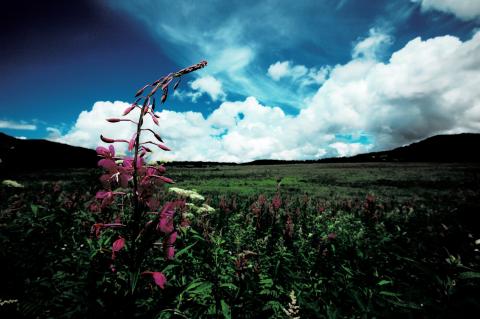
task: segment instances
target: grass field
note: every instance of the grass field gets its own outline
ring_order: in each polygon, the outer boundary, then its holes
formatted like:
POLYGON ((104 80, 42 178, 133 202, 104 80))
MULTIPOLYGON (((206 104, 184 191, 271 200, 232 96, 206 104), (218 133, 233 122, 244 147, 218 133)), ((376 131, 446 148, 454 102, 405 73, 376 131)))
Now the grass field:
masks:
POLYGON ((322 198, 347 198, 363 196, 369 193, 387 197, 393 196, 397 198, 423 198, 432 195, 450 195, 454 192, 475 189, 480 184, 480 165, 468 164, 415 163, 353 163, 349 164, 306 164, 251 166, 217 166, 201 168, 172 168, 167 172, 176 182, 178 187, 191 188, 196 189, 202 193, 206 193, 251 195, 260 193, 271 194, 276 192, 277 179, 281 177, 281 186, 282 192, 292 194, 301 194, 305 193, 322 198))
MULTIPOLYGON (((142 278, 133 303, 129 288, 128 270, 120 265, 129 255, 119 252, 116 262, 116 274, 109 271, 112 241, 118 236, 113 230, 105 230, 97 240, 91 236, 90 227, 100 219, 108 223, 123 214, 123 202, 115 202, 120 208, 90 212, 95 194, 101 188, 98 178, 100 170, 49 171, 19 175, 13 178, 25 188, 0 187, 0 263, 5 266, 1 279, 0 300, 17 300, 0 307, 0 314, 10 317, 66 318, 89 317, 125 318, 126 308, 135 309, 136 316, 148 318, 349 318, 441 318, 468 317, 468 313, 480 311, 480 228, 480 164, 399 163, 368 163, 363 164, 312 164, 245 166, 209 166, 201 168, 168 167, 166 175, 176 180, 175 188, 194 189, 204 196, 204 200, 191 200, 176 220, 178 234, 175 259, 164 260, 161 250, 147 256, 144 267, 162 270, 168 278, 166 289, 157 289, 142 278), (205 204, 213 207, 214 211, 200 210, 205 204), (188 214, 189 227, 180 226, 188 214)), ((163 193, 163 201, 175 199, 175 194, 163 193)))

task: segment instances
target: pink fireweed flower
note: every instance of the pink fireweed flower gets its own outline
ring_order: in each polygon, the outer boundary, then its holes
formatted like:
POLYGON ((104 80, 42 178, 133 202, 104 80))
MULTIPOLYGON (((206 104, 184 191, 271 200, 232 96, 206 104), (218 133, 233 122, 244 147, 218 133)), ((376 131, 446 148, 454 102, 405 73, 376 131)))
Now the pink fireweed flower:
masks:
POLYGON ((97 147, 96 150, 97 154, 102 157, 104 158, 113 159, 115 155, 115 150, 113 145, 109 145, 108 149, 102 146, 97 147))
POLYGON ((109 170, 113 169, 116 165, 115 161, 115 149, 113 145, 109 145, 108 149, 102 146, 97 147, 96 149, 97 155, 104 158, 98 162, 98 166, 104 167, 105 169, 109 170))
POLYGON ((175 242, 177 238, 177 232, 175 232, 177 231, 173 232, 168 236, 167 241, 169 245, 173 245, 175 242))
POLYGON ((125 239, 122 237, 121 237, 115 241, 112 245, 112 260, 114 260, 116 256, 115 257, 115 253, 116 253, 125 247, 125 239))
MULTIPOLYGON (((124 159, 122 164, 124 168, 129 169, 131 169, 133 173, 133 163, 134 159, 129 157, 124 158, 124 159)), ((145 162, 146 161, 142 158, 137 158, 136 167, 137 169, 141 169, 143 166, 145 162)))
POLYGON ((175 252, 174 244, 176 240, 177 236, 177 232, 176 231, 171 233, 163 239, 163 247, 166 259, 171 260, 173 259, 175 252))
POLYGON ((157 198, 153 197, 151 197, 146 200, 146 205, 152 210, 157 210, 160 206, 160 202, 157 198))
POLYGON ((276 195, 275 196, 272 201, 272 205, 275 210, 278 210, 280 208, 281 204, 281 199, 279 195, 278 194, 276 195))
POLYGON ((168 260, 173 260, 175 253, 175 247, 172 245, 167 245, 165 252, 165 258, 168 260))
POLYGON ((114 166, 109 162, 105 162, 103 166, 109 173, 102 175, 100 179, 103 185, 107 185, 105 186, 107 189, 112 181, 119 183, 121 187, 126 188, 128 187, 128 181, 133 179, 132 172, 133 174, 133 168, 118 166, 114 163, 114 166))
POLYGON ((157 285, 162 289, 164 289, 167 282, 166 276, 161 272, 156 272, 146 271, 141 274, 143 275, 151 275, 157 285))
POLYGON ((173 229, 173 225, 174 209, 173 204, 172 202, 168 202, 164 207, 160 215, 160 220, 157 226, 157 230, 166 234, 172 233, 173 229))

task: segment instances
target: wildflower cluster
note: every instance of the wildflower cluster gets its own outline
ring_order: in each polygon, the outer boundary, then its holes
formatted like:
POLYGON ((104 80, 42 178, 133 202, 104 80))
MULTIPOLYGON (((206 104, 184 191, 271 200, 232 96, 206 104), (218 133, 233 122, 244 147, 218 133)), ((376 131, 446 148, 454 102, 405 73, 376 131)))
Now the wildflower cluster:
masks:
POLYGON ((111 249, 111 271, 117 272, 116 262, 119 256, 124 253, 122 266, 130 272, 130 287, 133 295, 139 275, 151 277, 157 286, 163 289, 167 281, 166 277, 162 272, 146 270, 142 270, 142 263, 148 250, 154 247, 154 243, 161 242, 165 259, 173 259, 175 253, 174 244, 177 238, 177 233, 174 223, 175 211, 185 206, 185 202, 181 200, 168 202, 161 204, 162 197, 160 190, 165 183, 173 183, 173 179, 163 176, 166 170, 163 165, 152 165, 148 163, 147 158, 153 151, 151 147, 157 147, 162 150, 169 151, 160 135, 152 129, 143 127, 149 118, 155 125, 159 126, 159 116, 155 114, 156 102, 155 95, 156 91, 163 92, 159 102, 163 103, 167 100, 170 84, 175 78, 179 78, 173 87, 174 91, 179 85, 181 76, 205 67, 208 62, 204 61, 192 66, 170 74, 142 87, 135 95, 136 100, 123 111, 123 117, 106 119, 109 123, 129 122, 135 125, 136 129, 130 139, 117 139, 101 135, 101 139, 104 143, 111 144, 107 147, 99 146, 96 150, 100 159, 98 164, 106 172, 99 178, 104 189, 97 192, 96 197, 97 203, 90 206, 93 211, 106 210, 115 211, 114 216, 110 216, 103 222, 97 222, 92 227, 92 234, 99 238, 104 230, 111 229, 117 231, 111 249), (123 157, 117 156, 114 143, 124 143, 128 145, 128 155, 123 157), (138 121, 126 118, 131 112, 138 112, 138 121), (148 88, 152 89, 146 94, 148 88))

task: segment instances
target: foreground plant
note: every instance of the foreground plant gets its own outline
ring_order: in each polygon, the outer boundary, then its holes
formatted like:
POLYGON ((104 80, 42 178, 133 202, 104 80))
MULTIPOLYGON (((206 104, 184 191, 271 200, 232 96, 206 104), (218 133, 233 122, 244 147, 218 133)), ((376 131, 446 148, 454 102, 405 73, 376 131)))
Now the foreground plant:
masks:
POLYGON ((100 135, 103 142, 110 144, 108 148, 101 146, 97 147, 97 154, 102 158, 97 164, 106 170, 100 179, 105 190, 97 192, 96 197, 103 219, 92 226, 92 235, 99 239, 106 230, 113 241, 111 248, 110 270, 106 269, 120 278, 127 278, 129 299, 134 303, 139 279, 144 277, 152 281, 163 290, 168 279, 162 272, 144 268, 147 254, 160 242, 165 260, 173 259, 175 252, 174 244, 178 235, 174 223, 175 211, 184 207, 184 201, 172 201, 162 204, 161 188, 166 183, 174 183, 170 178, 163 176, 166 170, 163 165, 150 165, 146 159, 154 146, 165 151, 170 150, 156 131, 143 127, 147 120, 151 119, 155 125, 159 126, 159 116, 155 112, 156 103, 155 94, 162 91, 160 102, 166 103, 171 82, 178 78, 173 87, 174 91, 179 86, 181 76, 205 67, 208 62, 202 62, 163 77, 137 91, 134 102, 123 111, 123 117, 106 119, 109 123, 130 122, 135 125, 135 131, 129 140, 100 135), (117 157, 114 143, 127 143, 129 156, 117 157), (138 112, 138 121, 125 117, 133 112, 138 112), (143 138, 146 133, 150 138, 143 138))

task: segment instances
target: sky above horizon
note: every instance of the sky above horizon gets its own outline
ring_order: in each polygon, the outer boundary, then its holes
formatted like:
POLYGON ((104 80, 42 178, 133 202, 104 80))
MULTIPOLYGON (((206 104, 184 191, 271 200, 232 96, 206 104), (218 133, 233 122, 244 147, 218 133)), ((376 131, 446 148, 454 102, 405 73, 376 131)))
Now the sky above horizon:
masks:
POLYGON ((208 67, 184 77, 178 89, 158 111, 160 119, 159 131, 172 152, 157 152, 152 159, 243 162, 258 159, 313 159, 354 154, 397 147, 435 135, 480 131, 480 0, 418 0, 226 1, 101 0, 40 2, 19 0, 2 5, 0 16, 0 131, 20 138, 39 138, 92 148, 102 144, 98 135, 129 139, 134 129, 127 123, 111 124, 103 119, 110 117, 118 117, 131 102, 137 89, 171 72, 207 59, 208 67))

